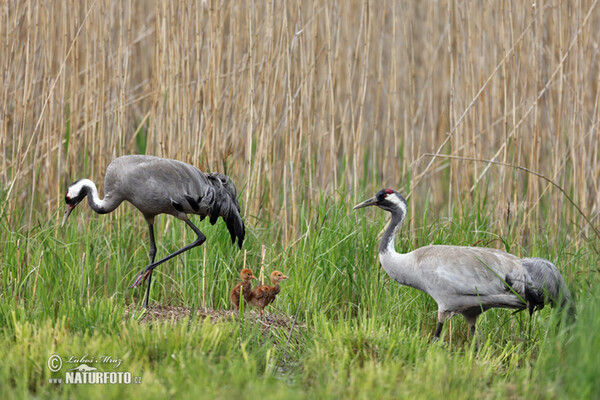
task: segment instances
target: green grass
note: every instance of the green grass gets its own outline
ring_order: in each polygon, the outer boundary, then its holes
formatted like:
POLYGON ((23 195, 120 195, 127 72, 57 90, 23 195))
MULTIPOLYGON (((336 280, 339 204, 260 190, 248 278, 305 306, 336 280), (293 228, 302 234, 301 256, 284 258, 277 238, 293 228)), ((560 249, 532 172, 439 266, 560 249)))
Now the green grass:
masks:
MULTIPOLYGON (((530 318, 527 313, 491 309, 478 320, 479 351, 475 352, 464 320, 459 315, 446 324, 441 342, 431 343, 437 316, 435 302, 424 293, 392 282, 379 265, 377 235, 385 223, 386 213, 376 209, 353 211, 349 205, 324 197, 316 211, 301 210, 303 229, 294 245, 284 246, 281 241, 282 221, 259 221, 247 216, 247 263, 258 275, 262 245, 266 246, 267 273, 278 268, 290 277, 274 305, 266 312, 298 318, 290 339, 288 329, 276 328, 265 331, 249 318, 214 323, 194 316, 175 322, 141 323, 135 318, 124 318, 125 310, 140 301, 144 289, 126 289, 148 260, 147 229, 142 217, 128 204, 118 216, 97 216, 85 205, 75 210, 65 229, 58 228, 56 218, 25 229, 8 225, 5 218, 1 220, 0 321, 0 346, 5 349, 0 369, 0 397, 4 399, 29 397, 136 398, 248 398, 255 395, 281 399, 346 398, 596 398, 600 392, 600 364, 596 353, 600 346, 600 296, 597 256, 590 244, 575 243, 569 229, 550 229, 533 232, 526 247, 496 232, 492 207, 467 207, 450 220, 438 219, 428 203, 415 218, 415 232, 404 230, 395 247, 402 252, 431 243, 504 246, 521 256, 543 256, 557 263, 577 302, 578 320, 571 326, 559 322, 562 316, 548 307, 530 318), (123 360, 119 370, 141 377, 141 384, 117 385, 56 385, 47 381, 65 374, 50 372, 46 361, 55 353, 63 358, 106 355, 123 360)), ((206 244, 205 306, 217 309, 229 307, 228 292, 243 265, 243 252, 231 245, 224 223, 213 225, 194 219, 209 239, 206 244)), ((150 304, 200 306, 204 248, 198 248, 160 266, 156 271, 150 304)), ((158 258, 193 240, 192 232, 181 222, 169 217, 160 217, 157 224, 158 258)), ((110 366, 100 365, 99 371, 110 371, 110 366)))

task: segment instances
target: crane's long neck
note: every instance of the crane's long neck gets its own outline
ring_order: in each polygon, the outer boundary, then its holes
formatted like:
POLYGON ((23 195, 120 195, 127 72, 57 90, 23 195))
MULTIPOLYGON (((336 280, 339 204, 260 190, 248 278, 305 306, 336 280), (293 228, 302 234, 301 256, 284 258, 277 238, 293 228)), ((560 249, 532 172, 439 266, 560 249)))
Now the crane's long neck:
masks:
POLYGON ((104 199, 100 199, 96 185, 91 180, 87 179, 83 179, 77 183, 81 185, 81 190, 85 192, 87 196, 89 206, 96 212, 100 214, 108 213, 112 211, 118 207, 122 200, 108 194, 106 195, 104 199))
POLYGON ((379 249, 379 253, 382 254, 390 253, 391 254, 395 253, 395 238, 404 220, 405 214, 399 210, 391 213, 392 216, 387 228, 384 233, 381 241, 379 249))
POLYGON ((392 211, 392 217, 388 227, 384 233, 380 244, 379 255, 380 261, 382 266, 389 276, 401 284, 423 290, 425 286, 421 280, 418 263, 416 263, 412 254, 410 253, 405 254, 396 252, 394 246, 394 240, 405 217, 405 213, 401 210, 392 211))

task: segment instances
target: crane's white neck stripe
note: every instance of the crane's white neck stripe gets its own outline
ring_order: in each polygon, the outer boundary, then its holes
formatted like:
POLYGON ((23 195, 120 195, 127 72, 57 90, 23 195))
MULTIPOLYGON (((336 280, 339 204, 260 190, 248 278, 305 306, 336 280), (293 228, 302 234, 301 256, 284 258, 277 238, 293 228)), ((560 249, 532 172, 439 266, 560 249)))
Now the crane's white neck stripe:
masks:
POLYGON ((91 180, 87 179, 81 179, 75 183, 70 186, 69 187, 67 193, 67 197, 72 198, 74 198, 80 195, 81 191, 86 187, 90 187, 95 188, 95 185, 91 180))
POLYGON ((396 194, 386 196, 387 201, 397 207, 397 210, 392 211, 392 218, 389 222, 388 227, 382 239, 380 246, 380 253, 395 253, 394 242, 395 238, 406 215, 407 211, 406 202, 396 194))
POLYGON ((81 179, 69 187, 67 193, 67 197, 71 198, 75 198, 80 195, 85 188, 89 188, 88 197, 91 203, 92 203, 98 208, 102 209, 105 205, 103 199, 100 199, 96 185, 91 180, 87 179, 81 179))
POLYGON ((402 211, 403 215, 406 215, 407 210, 406 203, 399 198, 397 194, 393 194, 388 196, 385 199, 399 207, 402 211))

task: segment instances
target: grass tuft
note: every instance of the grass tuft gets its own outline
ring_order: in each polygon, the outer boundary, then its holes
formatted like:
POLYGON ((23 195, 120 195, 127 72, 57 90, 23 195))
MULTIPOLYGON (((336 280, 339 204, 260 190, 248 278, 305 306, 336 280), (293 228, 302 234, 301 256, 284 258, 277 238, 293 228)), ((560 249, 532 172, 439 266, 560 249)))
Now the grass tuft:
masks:
MULTIPOLYGON (((269 392, 272 398, 399 398, 437 397, 441 391, 455 397, 518 397, 527 396, 592 398, 597 389, 595 359, 589 349, 596 348, 597 275, 586 273, 585 267, 595 259, 595 252, 588 246, 569 253, 571 239, 556 233, 533 235, 530 249, 520 245, 520 254, 552 258, 564 275, 577 304, 578 317, 574 325, 548 307, 530 318, 526 312, 514 313, 508 310, 489 310, 479 318, 477 330, 478 352, 461 317, 449 320, 439 343, 431 342, 437 315, 435 302, 424 293, 392 282, 379 265, 377 235, 385 223, 385 213, 374 210, 358 215, 346 204, 324 197, 313 214, 299 208, 304 228, 292 244, 286 247, 268 221, 248 226, 245 263, 256 270, 264 263, 265 275, 277 267, 290 277, 275 302, 266 309, 267 324, 255 319, 246 306, 241 316, 221 319, 217 322, 194 311, 204 298, 210 310, 230 309, 228 294, 244 263, 244 253, 233 248, 224 224, 200 224, 207 237, 206 250, 190 251, 156 269, 150 305, 174 305, 191 310, 182 318, 148 319, 140 305, 144 290, 126 289, 134 277, 148 261, 146 229, 134 210, 126 209, 122 216, 98 217, 86 209, 79 210, 64 230, 48 222, 35 228, 10 231, 4 223, 0 300, 0 345, 8 351, 4 363, 0 365, 1 397, 110 396, 197 396, 201 398, 220 398, 269 392), (120 370, 142 377, 141 385, 52 385, 48 379, 65 375, 49 371, 46 362, 53 353, 67 358, 106 355, 122 359, 120 370), (561 243, 562 248, 554 248, 556 260, 548 243, 561 243), (269 324, 269 317, 284 323, 269 324)), ((420 215, 411 216, 425 226, 412 230, 405 226, 396 246, 401 252, 430 243, 503 246, 495 232, 493 214, 487 206, 455 210, 450 219, 439 218, 427 204, 420 215)), ((165 254, 185 244, 191 235, 178 220, 160 217, 155 228, 160 254, 165 254)), ((104 372, 110 365, 99 363, 98 368, 104 372)))

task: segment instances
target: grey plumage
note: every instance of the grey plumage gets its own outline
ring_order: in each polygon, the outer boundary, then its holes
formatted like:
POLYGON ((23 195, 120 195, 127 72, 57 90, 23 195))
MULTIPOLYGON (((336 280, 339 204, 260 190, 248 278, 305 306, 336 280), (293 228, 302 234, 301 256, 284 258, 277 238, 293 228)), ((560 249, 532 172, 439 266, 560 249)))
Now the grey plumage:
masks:
POLYGON ((241 248, 245 235, 245 227, 241 217, 236 188, 230 178, 218 173, 204 173, 194 166, 175 160, 143 155, 130 155, 117 158, 110 163, 106 171, 104 189, 105 197, 100 200, 95 184, 87 179, 78 180, 69 186, 65 199, 67 207, 62 224, 64 224, 74 207, 87 196, 90 207, 98 213, 103 214, 113 211, 124 201, 128 201, 143 214, 149 227, 151 245, 150 250, 151 263, 141 272, 132 287, 137 286, 149 277, 144 303, 147 308, 152 271, 155 267, 171 258, 203 243, 207 239, 202 233, 188 218, 187 214, 198 214, 203 219, 208 216, 211 224, 215 224, 220 216, 225 221, 233 244, 237 238, 238 246, 241 248), (197 235, 196 241, 154 263, 156 251, 153 229, 154 217, 162 213, 172 215, 184 221, 197 235))
POLYGON ((548 303, 565 307, 572 304, 569 292, 560 273, 550 261, 538 258, 529 258, 521 259, 511 254, 495 249, 488 248, 436 245, 423 247, 406 254, 397 253, 394 248, 394 239, 406 215, 407 207, 405 199, 395 191, 388 189, 378 192, 376 196, 357 205, 355 209, 375 205, 391 213, 391 221, 382 238, 379 250, 381 265, 390 276, 401 284, 413 287, 428 293, 438 304, 438 324, 434 337, 439 339, 444 321, 456 314, 463 314, 474 334, 477 317, 483 312, 491 308, 529 309, 530 313, 548 303))
POLYGON ((540 258, 523 258, 522 263, 529 276, 530 279, 526 286, 526 299, 528 303, 529 314, 536 310, 541 310, 545 304, 550 303, 552 307, 557 305, 563 308, 569 308, 572 316, 574 311, 570 293, 560 273, 554 264, 547 260, 540 258))

